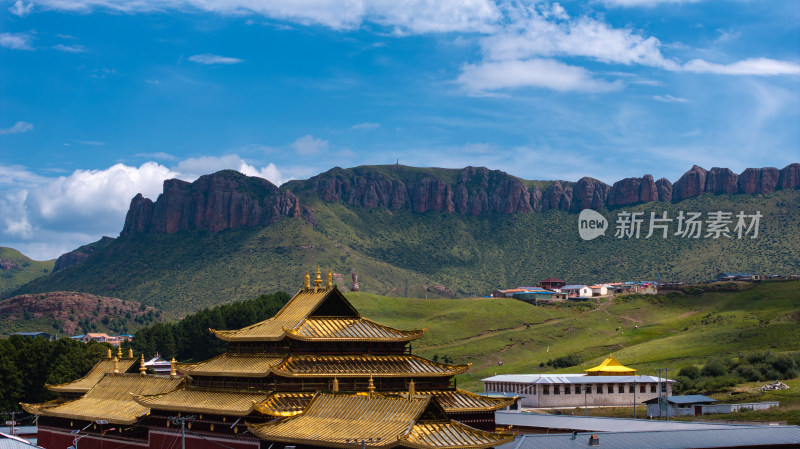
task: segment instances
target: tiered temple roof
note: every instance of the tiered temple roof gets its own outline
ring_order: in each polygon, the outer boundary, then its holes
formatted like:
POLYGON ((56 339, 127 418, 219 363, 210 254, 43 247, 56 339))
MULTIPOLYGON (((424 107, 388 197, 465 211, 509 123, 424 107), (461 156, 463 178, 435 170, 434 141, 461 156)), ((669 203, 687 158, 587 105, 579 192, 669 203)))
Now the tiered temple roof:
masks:
POLYGON ((622 365, 612 354, 599 365, 592 368, 586 369, 587 375, 613 376, 632 375, 636 372, 636 370, 622 365))
POLYGON ((408 353, 407 343, 424 335, 424 330, 403 331, 363 318, 332 283, 330 271, 323 287, 319 269, 312 288, 308 273, 303 287, 274 317, 238 330, 210 330, 219 338, 228 342, 228 352, 205 361, 176 366, 186 377, 176 376, 174 360, 172 376, 146 375, 142 357, 138 374, 126 374, 137 361, 131 357, 102 360, 81 380, 48 387, 62 395, 62 399, 37 405, 23 404, 25 410, 48 418, 50 425, 60 425, 58 419, 85 421, 105 420, 110 423, 132 425, 134 429, 158 428, 167 431, 175 415, 199 414, 200 418, 190 430, 241 438, 245 427, 254 435, 268 441, 327 447, 352 447, 359 438, 373 438, 370 446, 416 448, 487 448, 510 441, 512 436, 479 430, 450 419, 447 414, 490 430, 494 428, 493 411, 513 404, 514 398, 488 398, 455 388, 449 383, 454 375, 465 372, 470 366, 438 363, 408 353), (85 393, 79 400, 65 400, 64 393, 85 393), (416 392, 415 385, 423 385, 422 391, 416 392))

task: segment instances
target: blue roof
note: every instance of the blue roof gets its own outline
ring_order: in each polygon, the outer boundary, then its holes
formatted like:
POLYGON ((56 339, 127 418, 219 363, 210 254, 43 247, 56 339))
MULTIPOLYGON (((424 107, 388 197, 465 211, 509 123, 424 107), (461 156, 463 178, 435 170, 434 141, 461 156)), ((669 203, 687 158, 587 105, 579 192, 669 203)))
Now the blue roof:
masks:
MULTIPOLYGON (((717 400, 701 395, 683 395, 679 396, 669 396, 666 398, 669 403, 676 404, 683 404, 704 403, 717 402, 717 400)), ((655 398, 644 402, 650 403, 654 403, 658 400, 655 398)))
POLYGON ((570 289, 579 289, 587 287, 587 285, 566 285, 562 287, 561 286, 561 290, 570 289))
POLYGON ((589 438, 595 434, 598 438, 598 448, 633 449, 649 448, 654 449, 713 448, 738 447, 764 447, 782 445, 800 445, 800 426, 763 426, 733 427, 724 429, 673 430, 661 431, 578 433, 573 437, 571 433, 543 435, 532 434, 519 436, 513 442, 498 446, 497 449, 584 449, 589 447, 589 438))
POLYGON ((30 336, 47 335, 50 335, 44 332, 17 332, 10 335, 30 336))

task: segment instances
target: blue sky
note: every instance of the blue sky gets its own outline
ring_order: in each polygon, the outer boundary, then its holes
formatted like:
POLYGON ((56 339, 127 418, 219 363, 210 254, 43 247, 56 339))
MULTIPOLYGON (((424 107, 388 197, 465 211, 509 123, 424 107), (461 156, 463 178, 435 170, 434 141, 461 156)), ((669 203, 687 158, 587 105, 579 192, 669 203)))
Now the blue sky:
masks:
POLYGON ((192 179, 228 167, 276 182, 306 178, 330 168, 389 163, 457 168, 479 164, 527 179, 577 179, 588 175, 609 182, 646 173, 675 180, 692 165, 728 167, 739 173, 746 167, 782 166, 800 160, 800 1, 608 0, 558 2, 470 0, 307 0, 277 1, 231 0, 14 0, 0 3, 0 246, 12 246, 37 259, 51 258, 105 235, 117 236, 130 200, 138 192, 155 199, 165 178, 192 179))

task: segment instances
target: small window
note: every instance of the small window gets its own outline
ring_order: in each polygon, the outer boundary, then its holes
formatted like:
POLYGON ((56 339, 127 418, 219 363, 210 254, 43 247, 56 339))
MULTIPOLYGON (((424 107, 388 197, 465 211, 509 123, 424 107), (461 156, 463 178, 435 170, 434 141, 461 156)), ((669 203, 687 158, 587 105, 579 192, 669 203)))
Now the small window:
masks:
POLYGON ((634 392, 635 394, 635 386, 634 384, 630 384, 629 387, 629 393, 633 394, 634 392))
POLYGON ((549 395, 549 386, 543 386, 542 390, 542 394, 545 395, 549 395))
POLYGON ((597 384, 596 387, 596 393, 599 394, 603 394, 603 385, 601 384, 597 384))
POLYGON ((646 385, 642 384, 641 386, 640 384, 640 393, 646 393, 646 385))
POLYGON ((651 384, 650 392, 652 393, 656 393, 657 388, 656 384, 651 384))
POLYGON ((618 392, 620 393, 624 393, 625 391, 625 385, 623 384, 619 384, 618 387, 618 392))
POLYGON ((559 395, 560 393, 560 386, 556 385, 555 387, 554 385, 554 393, 555 395, 559 395))
POLYGON ((608 387, 608 392, 609 394, 613 394, 614 392, 614 386, 613 384, 609 384, 608 387))
POLYGON ((564 394, 569 395, 567 394, 571 394, 571 387, 568 385, 564 387, 564 394))

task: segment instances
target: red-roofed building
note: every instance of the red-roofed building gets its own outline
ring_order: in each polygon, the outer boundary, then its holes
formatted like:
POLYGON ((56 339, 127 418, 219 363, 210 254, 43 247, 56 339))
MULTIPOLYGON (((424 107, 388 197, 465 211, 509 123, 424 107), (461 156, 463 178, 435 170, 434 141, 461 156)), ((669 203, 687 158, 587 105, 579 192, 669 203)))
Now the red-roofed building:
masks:
POLYGON ((541 281, 539 285, 543 288, 548 290, 552 290, 559 289, 565 286, 566 282, 561 279, 551 277, 541 281))

